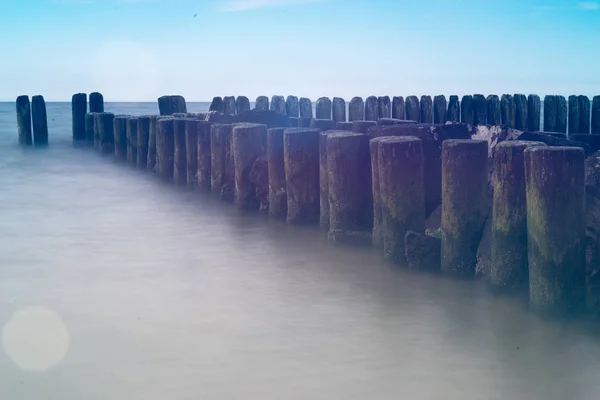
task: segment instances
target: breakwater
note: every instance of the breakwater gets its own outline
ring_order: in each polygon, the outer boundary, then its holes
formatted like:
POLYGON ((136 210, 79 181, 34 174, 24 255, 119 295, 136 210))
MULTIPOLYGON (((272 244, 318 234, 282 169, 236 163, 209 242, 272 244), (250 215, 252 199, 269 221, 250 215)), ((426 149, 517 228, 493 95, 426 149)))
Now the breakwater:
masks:
MULTIPOLYGON (((285 218, 289 224, 320 224, 331 241, 378 245, 388 260, 417 269, 437 270, 461 278, 475 278, 479 261, 478 252, 487 222, 492 221, 492 254, 488 273, 493 288, 528 291, 531 306, 543 312, 570 314, 586 309, 586 261, 583 257, 586 239, 585 176, 585 153, 591 153, 590 146, 545 133, 529 132, 499 144, 472 139, 477 130, 473 125, 459 122, 428 124, 422 121, 378 116, 376 120, 335 121, 328 118, 289 117, 283 110, 237 109, 239 99, 222 101, 231 105, 205 115, 188 114, 181 96, 160 98, 162 116, 120 116, 102 112, 82 113, 87 107, 76 107, 74 95, 73 110, 73 136, 77 143, 86 144, 137 168, 154 171, 162 180, 211 192, 243 209, 267 211, 272 218, 285 218), (439 208, 441 215, 440 228, 425 234, 426 223, 439 208), (566 206, 572 213, 567 221, 555 215, 566 206), (76 132, 83 114, 83 133, 76 132)), ((510 139, 518 134, 504 125, 497 136, 510 139)))

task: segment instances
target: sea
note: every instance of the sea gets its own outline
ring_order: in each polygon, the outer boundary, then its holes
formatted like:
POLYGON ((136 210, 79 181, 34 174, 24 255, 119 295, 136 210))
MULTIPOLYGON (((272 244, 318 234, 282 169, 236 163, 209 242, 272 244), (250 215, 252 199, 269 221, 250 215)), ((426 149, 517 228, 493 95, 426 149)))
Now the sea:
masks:
MULTIPOLYGON (((90 150, 72 148, 70 103, 47 103, 51 145, 46 149, 18 148, 15 103, 0 104, 0 400, 188 400, 207 399, 230 400, 351 400, 425 399, 466 400, 597 400, 600 396, 600 331, 594 322, 546 320, 530 312, 522 299, 492 295, 483 280, 471 282, 412 272, 387 264, 377 250, 329 244, 324 233, 313 227, 296 227, 266 218, 263 214, 243 212, 206 194, 178 189, 158 181, 152 174, 119 164, 90 150)), ((155 103, 106 103, 106 111, 133 115, 159 112, 155 103)), ((190 112, 206 112, 209 103, 190 103, 190 112)))

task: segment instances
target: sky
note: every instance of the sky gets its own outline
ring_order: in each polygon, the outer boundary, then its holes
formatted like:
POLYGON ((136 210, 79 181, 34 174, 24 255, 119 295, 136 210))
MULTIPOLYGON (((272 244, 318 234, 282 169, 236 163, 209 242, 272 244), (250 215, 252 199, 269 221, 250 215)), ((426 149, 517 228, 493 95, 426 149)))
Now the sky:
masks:
POLYGON ((181 94, 189 101, 206 101, 215 96, 244 95, 253 100, 260 95, 294 95, 316 99, 322 96, 350 98, 354 96, 445 95, 520 93, 600 95, 600 1, 543 0, 168 0, 1 0, 0 5, 0 101, 13 101, 20 94, 41 94, 49 101, 70 101, 72 93, 101 91, 107 101, 154 101, 163 94, 181 94))

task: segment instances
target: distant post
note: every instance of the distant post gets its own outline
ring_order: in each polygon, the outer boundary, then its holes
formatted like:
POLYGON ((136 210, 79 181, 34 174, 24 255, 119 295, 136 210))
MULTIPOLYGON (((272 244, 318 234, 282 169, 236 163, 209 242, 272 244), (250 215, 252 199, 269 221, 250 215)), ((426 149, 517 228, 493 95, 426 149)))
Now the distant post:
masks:
POLYGON ((272 96, 269 110, 273 111, 278 114, 285 115, 286 115, 286 106, 285 101, 283 96, 277 95, 272 96))
POLYGON ((332 118, 334 122, 342 122, 346 121, 346 107, 345 102, 343 98, 335 97, 333 99, 332 114, 332 118))
POLYGON ((558 132, 556 122, 557 124, 558 102, 557 96, 551 95, 546 95, 544 99, 544 119, 543 130, 546 132, 558 132))
POLYGON ((556 128, 557 132, 563 133, 567 133, 567 104, 566 100, 564 96, 556 96, 557 102, 557 113, 556 128))
POLYGON ((364 120, 364 103, 362 97, 353 97, 349 104, 349 122, 360 120, 364 120))
POLYGON ((474 124, 475 125, 487 125, 487 103, 484 95, 480 94, 474 94, 473 97, 474 124))
MULTIPOLYGON (((433 100, 433 104, 434 124, 442 124, 446 122, 446 112, 447 104, 446 99, 444 95, 436 95, 433 100)), ((404 118, 399 118, 402 119, 404 118)))
POLYGON ((493 126, 501 125, 502 122, 501 117, 501 111, 500 98, 496 95, 489 95, 486 100, 487 106, 487 111, 488 109, 487 116, 488 120, 487 124, 493 126))
POLYGON ((523 94, 514 94, 515 112, 515 123, 514 128, 521 131, 528 131, 528 104, 527 97, 523 94))
POLYGON ((290 95, 286 98, 286 114, 290 117, 298 118, 299 114, 299 102, 298 97, 290 95))
POLYGON ((46 105, 43 96, 38 95, 32 97, 32 102, 31 106, 33 129, 34 146, 38 147, 43 147, 48 145, 48 129, 47 118, 46 105))
POLYGON ((580 113, 579 132, 585 134, 590 134, 590 99, 584 95, 578 96, 580 113))
POLYGON ((331 119, 332 117, 332 107, 331 100, 327 97, 322 97, 317 100, 316 105, 316 118, 319 119, 331 119))
POLYGON ((530 94, 528 97, 528 122, 527 126, 529 131, 537 132, 540 131, 541 108, 541 104, 540 97, 534 94, 530 94))
MULTIPOLYGON (((222 110, 223 106, 223 101, 222 97, 218 96, 214 97, 213 97, 212 101, 209 107, 209 111, 214 111, 219 112, 222 110)), ((168 114, 167 115, 173 114, 172 113, 172 112, 168 114)))
POLYGON ((419 99, 415 96, 409 96, 406 98, 405 105, 406 119, 419 122, 420 120, 420 112, 419 99))
POLYGON ((422 95, 420 101, 420 122, 429 124, 433 123, 433 104, 431 96, 427 95, 422 95))
POLYGON ((571 95, 568 99, 568 130, 569 134, 575 134, 579 133, 579 128, 581 116, 580 113, 580 109, 579 98, 575 95, 571 95))
POLYGON ((391 104, 389 96, 381 96, 379 97, 378 98, 378 117, 381 118, 391 118, 391 104))
POLYGON ((474 124, 474 110, 473 97, 470 95, 466 95, 462 97, 460 106, 461 110, 461 122, 473 126, 474 124))
POLYGON ((251 107, 250 108, 250 103, 248 97, 244 96, 238 96, 236 99, 236 114, 240 114, 246 111, 249 111, 251 107))
MULTIPOLYGON (((455 122, 460 122, 460 104, 458 96, 454 95, 449 96, 449 100, 446 117, 446 121, 455 122)), ((408 116, 407 119, 409 119, 408 116)))
POLYGON ((378 101, 377 97, 373 96, 370 96, 366 99, 365 104, 365 120, 370 121, 377 121, 378 117, 379 117, 378 108, 378 101))
POLYGON ((225 96, 223 99, 223 110, 225 114, 231 115, 235 115, 236 111, 236 101, 234 96, 225 96))
POLYGON ((307 118, 312 119, 313 117, 312 103, 310 99, 304 97, 299 99, 299 106, 300 118, 307 118))
POLYGON ((501 114, 502 124, 510 128, 515 128, 515 121, 516 107, 513 95, 507 94, 503 94, 501 98, 501 114))
POLYGON ((401 96, 394 96, 392 100, 392 118, 403 120, 405 119, 405 105, 404 98, 401 96))
POLYGON ((23 95, 16 98, 16 108, 18 128, 18 134, 19 144, 22 146, 32 146, 33 144, 32 128, 31 115, 31 107, 29 97, 25 95, 23 95))

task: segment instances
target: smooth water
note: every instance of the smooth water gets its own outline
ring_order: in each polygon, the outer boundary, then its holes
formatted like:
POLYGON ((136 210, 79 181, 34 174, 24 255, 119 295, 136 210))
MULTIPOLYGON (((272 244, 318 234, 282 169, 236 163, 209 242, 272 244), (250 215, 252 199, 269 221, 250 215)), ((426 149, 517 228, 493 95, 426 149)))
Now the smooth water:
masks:
MULTIPOLYGON (((3 329, 0 356, 0 399, 100 400, 233 399, 455 399, 459 400, 556 399, 599 399, 600 337, 596 326, 583 322, 546 321, 528 312, 521 300, 492 297, 483 282, 460 282, 436 276, 411 273, 384 263, 377 251, 330 245, 318 229, 290 227, 257 214, 242 213, 208 195, 179 191, 142 172, 113 162, 90 151, 71 148, 70 103, 48 103, 51 146, 47 150, 18 148, 14 104, 0 102, 0 325, 3 329)), ((106 111, 136 114, 157 112, 155 104, 106 104, 106 111)), ((206 111, 208 104, 190 104, 189 111, 206 111)))

